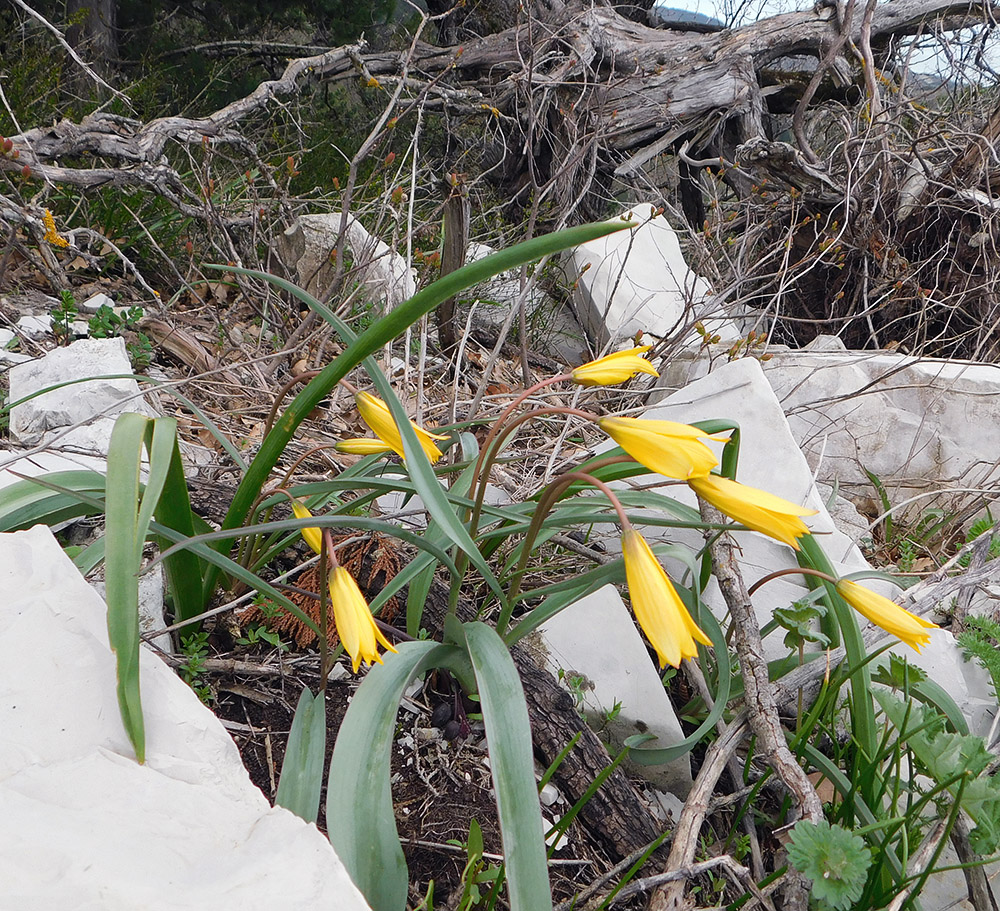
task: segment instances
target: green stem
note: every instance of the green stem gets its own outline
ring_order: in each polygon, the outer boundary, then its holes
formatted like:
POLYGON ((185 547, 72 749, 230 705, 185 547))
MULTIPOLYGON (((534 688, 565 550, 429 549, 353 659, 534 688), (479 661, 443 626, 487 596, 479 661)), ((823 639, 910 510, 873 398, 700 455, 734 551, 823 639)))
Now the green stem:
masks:
MULTIPOLYGON (((853 610, 840 596, 833 583, 824 579, 818 579, 811 587, 821 585, 825 588, 828 602, 832 608, 843 640, 851 680, 853 727, 854 735, 862 751, 870 759, 877 754, 878 742, 871 692, 871 675, 865 647, 856 615, 853 610)), ((799 539, 801 549, 797 558, 801 566, 819 571, 830 577, 837 575, 829 559, 814 536, 809 534, 799 539)), ((865 794, 866 801, 873 800, 874 794, 865 794)), ((831 647, 839 643, 832 642, 831 647)))
POLYGON ((507 603, 502 609, 495 628, 502 637, 506 632, 513 609, 534 543, 545 519, 558 499, 565 487, 580 481, 590 484, 603 492, 617 513, 623 530, 631 526, 623 507, 613 490, 609 485, 586 472, 574 471, 561 475, 550 484, 538 505, 522 544, 522 551, 510 585, 507 603))
MULTIPOLYGON (((476 487, 475 503, 470 521, 469 534, 475 540, 483 508, 488 477, 507 437, 522 424, 536 417, 553 413, 574 414, 590 421, 596 420, 596 416, 589 412, 564 406, 553 406, 544 408, 532 409, 500 429, 500 420, 491 432, 480 451, 473 483, 476 487)), ((456 612, 460 589, 469 563, 469 556, 461 552, 456 557, 457 574, 453 579, 449 595, 448 613, 452 614, 456 612)), ((512 603, 509 598, 503 612, 509 617, 512 609, 512 603)), ((504 411, 505 416, 512 410, 513 404, 504 411)))
POLYGON ((321 539, 321 548, 318 574, 319 586, 319 614, 320 640, 319 647, 320 657, 321 679, 319 689, 321 693, 325 693, 330 671, 328 620, 328 588, 326 583, 328 554, 336 566, 336 555, 332 543, 332 536, 329 529, 324 529, 321 539))

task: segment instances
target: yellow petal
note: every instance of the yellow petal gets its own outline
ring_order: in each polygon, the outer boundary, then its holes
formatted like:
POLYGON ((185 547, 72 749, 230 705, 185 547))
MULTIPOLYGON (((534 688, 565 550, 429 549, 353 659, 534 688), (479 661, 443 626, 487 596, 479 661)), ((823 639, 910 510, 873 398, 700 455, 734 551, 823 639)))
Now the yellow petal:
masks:
POLYGON ((607 417, 599 420, 599 426, 632 458, 650 470, 670 478, 683 480, 708 474, 718 463, 713 453, 701 440, 716 438, 690 425, 668 421, 639 419, 623 417, 607 417))
POLYGON ((761 490, 715 475, 708 475, 703 477, 689 479, 688 484, 700 497, 714 506, 726 515, 747 527, 787 544, 796 550, 800 550, 797 538, 809 533, 809 529, 799 517, 816 515, 818 511, 803 507, 761 490))
POLYGON ((338 565, 330 572, 328 584, 335 625, 342 644, 352 659, 352 669, 356 673, 362 661, 369 665, 383 662, 378 650, 379 643, 391 652, 397 651, 386 639, 375 623, 364 597, 350 573, 343 567, 338 565))
MULTIPOLYGON (((358 392, 355 397, 357 406, 363 420, 372 430, 390 449, 404 459, 405 457, 402 439, 396 424, 388 407, 382 400, 366 392, 358 392)), ((430 433, 414 423, 410 423, 427 457, 432 464, 441 458, 442 454, 433 440, 445 440, 449 437, 430 433)))
MULTIPOLYGON (((319 528, 315 527, 311 528, 307 527, 300 530, 302 537, 315 553, 319 554, 321 550, 321 532, 319 528)), ((301 519, 313 518, 311 512, 298 499, 291 499, 291 507, 296 518, 301 519)))
POLYGON ((380 454, 394 451, 388 444, 377 438, 354 438, 339 441, 334 448, 338 451, 344 453, 361 455, 380 454))
POLYGON ((913 614, 889 599, 849 580, 841 580, 835 584, 837 591, 849 605, 873 623, 915 649, 919 653, 920 647, 929 643, 930 635, 926 630, 939 627, 933 623, 913 614))
POLYGON ((649 351, 652 346, 638 346, 625 351, 614 353, 575 368, 571 373, 574 383, 585 386, 603 386, 624 383, 638 373, 645 373, 658 378, 659 374, 647 360, 639 355, 649 351))
POLYGON ((656 651, 661 668, 668 664, 678 668, 681 660, 697 656, 695 641, 710 646, 712 642, 694 622, 659 562, 642 536, 630 527, 623 532, 622 547, 631 602, 637 621, 656 651))

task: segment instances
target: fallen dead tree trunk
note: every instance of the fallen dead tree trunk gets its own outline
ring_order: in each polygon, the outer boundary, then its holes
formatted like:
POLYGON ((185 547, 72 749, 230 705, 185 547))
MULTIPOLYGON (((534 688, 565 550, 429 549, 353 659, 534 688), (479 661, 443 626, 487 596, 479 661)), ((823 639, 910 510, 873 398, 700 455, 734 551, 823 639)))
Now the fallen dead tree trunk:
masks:
MULTIPOLYGON (((395 113, 404 113, 415 99, 459 114, 498 117, 517 128, 527 141, 522 153, 563 172, 563 180, 578 191, 589 144, 621 175, 634 174, 646 161, 691 137, 687 152, 720 154, 762 133, 766 101, 759 74, 768 64, 791 55, 819 56, 834 44, 871 46, 927 28, 954 29, 991 21, 997 9, 988 3, 954 0, 897 0, 875 5, 869 18, 856 14, 843 21, 831 6, 776 16, 740 29, 706 34, 653 29, 624 18, 611 8, 573 3, 537 9, 529 21, 458 47, 442 48, 416 41, 404 51, 371 53, 360 43, 292 60, 279 79, 262 83, 254 92, 203 118, 165 117, 146 123, 99 112, 76 123, 66 120, 10 137, 19 155, 0 157, 0 169, 13 172, 28 167, 36 177, 85 189, 107 184, 148 187, 193 216, 203 212, 197 188, 188 187, 165 158, 171 144, 197 144, 209 140, 252 150, 254 143, 240 127, 249 117, 315 83, 360 79, 368 86, 394 87, 395 113)), ((789 69, 786 81, 793 86, 799 74, 789 69)))

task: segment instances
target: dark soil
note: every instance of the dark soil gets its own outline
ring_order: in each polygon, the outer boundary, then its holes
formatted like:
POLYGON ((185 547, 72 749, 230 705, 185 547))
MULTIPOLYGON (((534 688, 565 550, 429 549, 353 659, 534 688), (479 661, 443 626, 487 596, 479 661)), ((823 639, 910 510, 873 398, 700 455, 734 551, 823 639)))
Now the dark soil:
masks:
MULTIPOLYGON (((469 737, 446 740, 441 730, 432 727, 432 703, 440 704, 441 696, 421 692, 405 702, 397 718, 398 724, 391 765, 396 821, 410 873, 412 905, 421 902, 433 880, 435 907, 449 907, 449 895, 459 886, 467 858, 464 847, 473 818, 482 829, 485 854, 502 855, 502 850, 484 734, 474 721, 469 737)), ((273 804, 294 711, 303 684, 316 688, 316 678, 290 676, 248 680, 220 679, 213 681, 218 696, 215 711, 234 737, 252 781, 273 804)), ((553 894, 557 901, 571 897, 609 867, 611 863, 590 845, 584 833, 573 826, 568 846, 555 854, 564 861, 552 869, 553 894)), ((351 677, 327 684, 327 769, 338 729, 359 679, 351 677)), ((326 788, 324 783, 317 826, 326 832, 326 788)), ((569 808, 564 802, 546 815, 550 822, 569 808)))

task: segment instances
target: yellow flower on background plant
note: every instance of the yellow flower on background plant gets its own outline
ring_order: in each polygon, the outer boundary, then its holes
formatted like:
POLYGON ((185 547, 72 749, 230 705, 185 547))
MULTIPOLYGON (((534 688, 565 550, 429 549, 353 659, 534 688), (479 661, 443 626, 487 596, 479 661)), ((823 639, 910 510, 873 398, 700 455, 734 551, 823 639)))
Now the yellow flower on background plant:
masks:
POLYGON ((682 480, 706 475, 719 463, 714 454, 701 440, 711 438, 723 443, 726 438, 717 438, 693 426, 664 420, 641 419, 624 417, 605 417, 597 421, 602 430, 632 458, 650 470, 670 478, 682 480))
POLYGON ((388 444, 377 438, 352 438, 337 442, 334 448, 339 452, 349 454, 362 455, 381 454, 395 451, 388 444))
POLYGON ((796 550, 800 549, 797 538, 809 533, 809 529, 800 517, 816 515, 818 511, 803 507, 766 492, 717 475, 708 475, 704 477, 688 479, 688 484, 699 496, 729 517, 749 528, 787 544, 796 550))
POLYGON ((43 222, 45 229, 44 239, 53 246, 64 248, 69 247, 69 241, 61 236, 58 232, 53 215, 50 210, 44 209, 43 222))
POLYGON ((352 669, 356 674, 362 661, 369 665, 383 662, 378 649, 380 644, 389 651, 397 651, 386 639, 376 624, 367 604, 355 580, 345 568, 338 565, 329 573, 329 592, 336 629, 342 644, 352 659, 352 669))
POLYGON ((658 377, 658 373, 649 361, 640 356, 651 349, 650 344, 614 353, 587 363, 576 368, 571 373, 572 381, 581 386, 604 386, 624 383, 638 373, 643 373, 658 377))
POLYGON ((622 545, 628 586, 632 605, 637 621, 656 651, 661 668, 668 664, 678 668, 681 660, 697 656, 696 641, 708 646, 712 645, 711 641, 694 622, 659 562, 642 536, 631 527, 623 530, 622 545))
MULTIPOLYGON (((381 399, 363 391, 356 394, 355 399, 360 415, 365 422, 386 446, 401 457, 405 458, 401 435, 388 407, 381 399)), ((434 440, 445 440, 449 437, 428 432, 414 423, 410 422, 425 454, 432 464, 441 459, 442 453, 435 444, 434 440)))
POLYGON ((849 580, 841 580, 836 583, 836 590, 848 604, 871 622, 915 649, 919 653, 921 646, 928 644, 930 640, 928 629, 938 628, 937 625, 914 614, 887 598, 849 580))
MULTIPOLYGON (((321 551, 321 530, 317 527, 305 527, 300 530, 303 539, 318 555, 321 551)), ((294 498, 291 501, 291 507, 296 518, 301 519, 313 518, 311 512, 298 500, 294 498)))

